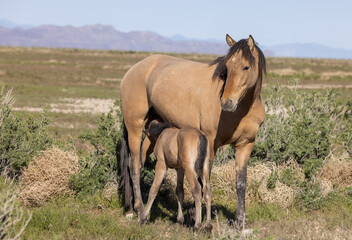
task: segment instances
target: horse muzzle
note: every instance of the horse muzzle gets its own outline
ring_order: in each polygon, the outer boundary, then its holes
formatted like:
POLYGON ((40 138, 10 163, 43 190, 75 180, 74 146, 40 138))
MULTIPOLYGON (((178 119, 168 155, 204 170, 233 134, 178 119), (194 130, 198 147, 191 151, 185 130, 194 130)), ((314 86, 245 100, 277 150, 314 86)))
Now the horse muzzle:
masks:
POLYGON ((221 102, 221 106, 223 111, 232 112, 233 112, 237 109, 238 101, 235 101, 231 99, 228 99, 224 104, 222 100, 221 102))

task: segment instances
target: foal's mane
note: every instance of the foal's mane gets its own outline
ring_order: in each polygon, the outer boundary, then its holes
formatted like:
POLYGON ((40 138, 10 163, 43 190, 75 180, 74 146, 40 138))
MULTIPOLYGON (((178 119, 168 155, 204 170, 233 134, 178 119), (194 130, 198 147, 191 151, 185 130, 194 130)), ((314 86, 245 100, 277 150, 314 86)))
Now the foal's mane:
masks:
MULTIPOLYGON (((211 66, 217 64, 217 65, 212 77, 213 80, 218 79, 224 80, 225 82, 223 86, 224 87, 226 83, 227 75, 227 69, 226 62, 238 51, 242 50, 242 55, 250 64, 252 67, 255 62, 255 58, 252 53, 247 43, 247 39, 242 39, 237 42, 231 47, 226 55, 219 57, 209 64, 211 66)), ((256 43, 255 46, 259 56, 258 72, 259 70, 256 86, 255 95, 260 94, 262 84, 263 72, 266 76, 266 64, 265 57, 263 53, 256 43)), ((222 89, 221 94, 222 95, 224 89, 222 89)))

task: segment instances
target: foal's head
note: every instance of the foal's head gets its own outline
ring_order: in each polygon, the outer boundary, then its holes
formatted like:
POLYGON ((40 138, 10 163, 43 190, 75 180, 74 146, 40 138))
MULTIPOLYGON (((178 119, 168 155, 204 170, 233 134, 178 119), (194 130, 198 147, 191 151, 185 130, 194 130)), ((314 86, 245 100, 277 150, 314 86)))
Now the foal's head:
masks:
POLYGON ((219 78, 225 81, 221 94, 221 106, 224 111, 234 112, 236 109, 238 104, 250 89, 253 89, 255 95, 259 95, 261 90, 263 71, 266 72, 265 58, 262 52, 256 44, 252 36, 247 39, 243 39, 237 42, 228 35, 226 35, 226 40, 230 48, 226 55, 215 60, 212 64, 218 64, 214 72, 213 79, 219 78))
POLYGON ((171 127, 168 123, 157 120, 152 120, 154 121, 151 121, 148 127, 145 131, 146 135, 151 138, 156 140, 158 137, 162 132, 165 128, 171 127))

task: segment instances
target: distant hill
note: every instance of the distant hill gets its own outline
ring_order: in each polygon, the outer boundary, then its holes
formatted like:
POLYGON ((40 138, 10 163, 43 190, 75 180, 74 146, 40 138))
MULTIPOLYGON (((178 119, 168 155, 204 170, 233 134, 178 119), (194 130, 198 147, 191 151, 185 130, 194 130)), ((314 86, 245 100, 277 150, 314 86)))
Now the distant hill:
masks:
POLYGON ((292 44, 287 44, 277 45, 269 47, 263 47, 264 52, 269 50, 273 52, 274 56, 283 57, 291 57, 314 58, 327 58, 348 59, 352 59, 352 50, 341 49, 333 48, 326 46, 313 43, 296 43, 292 44))
MULTIPOLYGON (((202 53, 225 54, 228 49, 224 39, 223 43, 213 39, 206 40, 188 39, 179 34, 168 38, 152 32, 139 31, 123 32, 116 30, 113 26, 100 24, 83 26, 83 27, 43 25, 41 26, 19 25, 6 20, 0 20, 0 46, 16 46, 39 47, 79 48, 92 49, 130 50, 137 51, 175 52, 194 53, 202 53)), ((286 44, 271 46, 260 46, 266 56, 287 57, 320 58, 329 58, 352 59, 352 50, 338 49, 313 43, 298 43, 294 44, 286 44)))
POLYGON ((225 43, 214 43, 203 41, 187 40, 177 41, 164 37, 152 32, 135 31, 131 32, 123 32, 117 31, 114 27, 107 25, 90 25, 81 27, 44 25, 28 29, 18 28, 11 29, 5 28, 0 28, 0 46, 56 47, 76 48, 97 49, 131 50, 136 51, 180 52, 208 53, 223 54, 227 51, 227 47, 225 43))
POLYGON ((35 27, 34 25, 26 24, 18 24, 5 19, 0 19, 0 26, 6 28, 10 29, 15 28, 22 28, 26 29, 35 27))

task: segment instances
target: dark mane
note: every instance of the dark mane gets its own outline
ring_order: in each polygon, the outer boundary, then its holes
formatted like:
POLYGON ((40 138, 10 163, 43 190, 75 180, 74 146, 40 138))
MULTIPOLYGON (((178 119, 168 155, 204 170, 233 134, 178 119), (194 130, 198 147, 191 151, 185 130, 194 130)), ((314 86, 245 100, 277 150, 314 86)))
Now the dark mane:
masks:
MULTIPOLYGON (((223 79, 221 80, 226 80, 227 76, 227 68, 226 63, 229 59, 234 54, 238 51, 242 50, 242 54, 245 59, 252 65, 255 63, 255 59, 251 52, 249 47, 247 43, 247 39, 243 39, 241 40, 240 40, 230 48, 227 54, 214 60, 214 61, 210 63, 210 66, 217 64, 217 66, 215 70, 212 78, 214 80, 218 78, 223 79)), ((266 65, 265 58, 263 53, 257 45, 255 45, 257 52, 258 50, 259 60, 259 70, 258 79, 262 80, 263 72, 266 74, 266 65)))
MULTIPOLYGON (((252 53, 247 43, 247 39, 242 39, 237 42, 230 48, 228 52, 225 56, 219 57, 209 64, 211 66, 217 64, 217 66, 213 74, 212 79, 220 79, 224 81, 222 89, 220 93, 220 97, 222 97, 227 78, 227 68, 226 63, 231 57, 234 54, 238 51, 242 50, 242 54, 245 59, 250 62, 251 67, 255 62, 255 58, 252 53)), ((266 76, 266 62, 265 57, 263 53, 256 43, 255 46, 259 56, 259 60, 258 69, 259 70, 258 77, 254 94, 254 96, 258 96, 261 91, 263 72, 266 76)))

